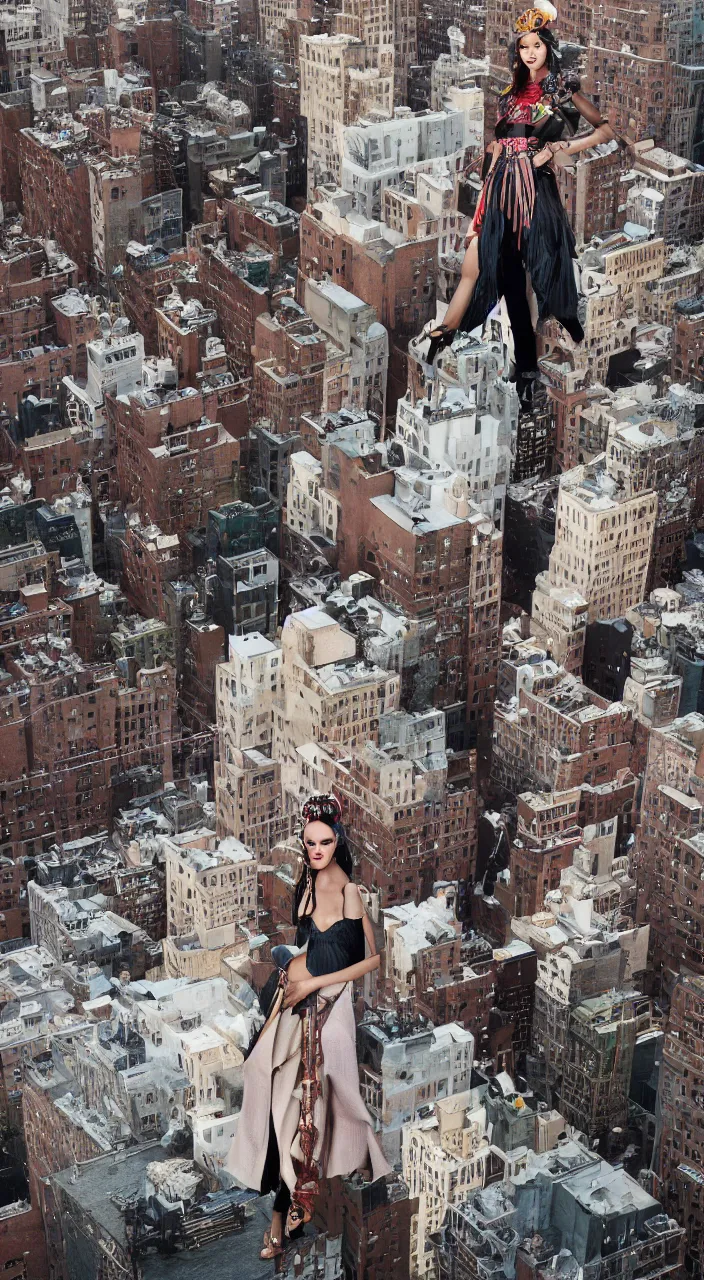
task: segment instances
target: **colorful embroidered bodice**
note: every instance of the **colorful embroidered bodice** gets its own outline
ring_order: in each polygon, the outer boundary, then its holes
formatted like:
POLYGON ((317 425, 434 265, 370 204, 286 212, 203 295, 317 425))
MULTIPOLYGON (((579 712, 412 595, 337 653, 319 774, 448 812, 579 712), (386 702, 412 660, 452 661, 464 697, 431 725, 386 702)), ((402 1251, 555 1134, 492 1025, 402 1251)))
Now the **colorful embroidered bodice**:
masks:
MULTIPOLYGON (((496 138, 509 154, 526 151, 529 147, 528 137, 505 137, 505 131, 515 126, 536 126, 535 138, 540 138, 549 118, 554 115, 552 104, 556 89, 555 78, 551 76, 540 82, 530 82, 517 93, 509 92, 500 97, 496 128, 496 138)), ((536 143, 529 144, 534 148, 536 143)))

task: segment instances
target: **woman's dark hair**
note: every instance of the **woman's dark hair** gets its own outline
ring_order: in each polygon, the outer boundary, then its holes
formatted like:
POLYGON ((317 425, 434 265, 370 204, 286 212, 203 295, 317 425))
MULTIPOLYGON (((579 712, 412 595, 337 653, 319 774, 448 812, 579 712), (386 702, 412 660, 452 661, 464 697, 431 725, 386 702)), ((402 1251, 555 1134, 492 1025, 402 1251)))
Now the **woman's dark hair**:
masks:
POLYGON ((292 915, 292 921, 296 926, 299 922, 299 909, 305 894, 309 876, 311 887, 311 898, 309 914, 313 913, 316 905, 315 890, 317 871, 311 867, 303 839, 304 827, 311 822, 318 821, 328 826, 338 838, 334 858, 341 870, 352 880, 354 866, 341 821, 341 806, 334 795, 313 796, 304 804, 301 811, 302 828, 300 834, 303 851, 304 866, 295 888, 292 915))
POLYGON ((521 59, 519 51, 521 42, 527 34, 535 34, 547 48, 547 56, 546 63, 549 74, 557 75, 560 69, 560 59, 558 41, 553 31, 549 28, 545 27, 529 33, 525 32, 517 36, 510 52, 511 66, 513 77, 509 92, 516 93, 523 89, 527 84, 530 78, 529 69, 521 59))

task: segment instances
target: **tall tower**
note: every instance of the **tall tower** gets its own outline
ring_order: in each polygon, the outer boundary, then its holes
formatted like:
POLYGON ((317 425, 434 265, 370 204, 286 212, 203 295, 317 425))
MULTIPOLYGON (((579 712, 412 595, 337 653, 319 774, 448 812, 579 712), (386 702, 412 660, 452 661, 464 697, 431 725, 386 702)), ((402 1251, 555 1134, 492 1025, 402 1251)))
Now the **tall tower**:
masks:
POLYGON ((394 72, 396 57, 394 37, 396 17, 396 9, 404 4, 415 5, 418 0, 343 0, 342 12, 335 17, 335 33, 357 37, 365 47, 369 65, 376 65, 381 76, 385 77, 394 72))

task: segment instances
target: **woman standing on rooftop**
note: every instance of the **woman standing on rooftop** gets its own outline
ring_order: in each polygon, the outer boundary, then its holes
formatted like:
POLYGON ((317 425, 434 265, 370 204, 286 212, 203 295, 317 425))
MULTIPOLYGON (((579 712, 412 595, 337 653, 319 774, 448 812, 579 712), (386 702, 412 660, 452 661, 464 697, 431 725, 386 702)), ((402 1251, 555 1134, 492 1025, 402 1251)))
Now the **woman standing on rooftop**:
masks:
POLYGON ((306 801, 301 812, 302 867, 294 898, 293 923, 297 925, 297 955, 287 947, 275 947, 271 954, 279 969, 261 993, 267 1020, 244 1067, 244 1095, 237 1130, 225 1168, 240 1182, 263 1192, 275 1191, 271 1230, 266 1233, 261 1258, 272 1259, 282 1252, 284 1235, 295 1238, 312 1217, 320 1177, 345 1176, 370 1165, 373 1180, 391 1172, 372 1131, 372 1122, 359 1091, 352 983, 380 966, 374 936, 358 890, 351 878, 353 866, 341 823, 341 807, 333 795, 321 795, 306 801))
POLYGON ((577 343, 585 337, 578 316, 578 297, 574 271, 575 239, 560 200, 553 164, 614 138, 614 132, 590 100, 581 93, 578 79, 561 73, 558 42, 549 24, 558 16, 552 5, 545 0, 538 7, 525 10, 515 23, 516 40, 512 54, 512 83, 500 98, 495 140, 485 151, 482 192, 469 232, 460 281, 441 326, 432 329, 428 361, 452 340, 457 329, 468 333, 483 323, 501 296, 505 297, 514 340, 516 383, 522 407, 530 407, 537 370, 537 348, 527 295, 527 274, 537 299, 539 320, 554 316, 577 343), (594 127, 591 133, 575 138, 580 115, 594 127))

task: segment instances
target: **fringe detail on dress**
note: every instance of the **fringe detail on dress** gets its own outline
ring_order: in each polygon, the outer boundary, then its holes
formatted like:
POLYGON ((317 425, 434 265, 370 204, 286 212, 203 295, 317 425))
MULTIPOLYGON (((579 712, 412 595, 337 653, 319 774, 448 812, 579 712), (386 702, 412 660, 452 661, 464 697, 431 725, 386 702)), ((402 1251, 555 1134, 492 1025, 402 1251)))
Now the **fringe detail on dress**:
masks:
POLYGON ((529 231, 533 216, 535 204, 535 184, 533 163, 529 151, 525 151, 505 157, 504 163, 495 166, 488 180, 484 206, 488 208, 498 197, 498 204, 514 230, 518 247, 520 250, 525 232, 529 231))

